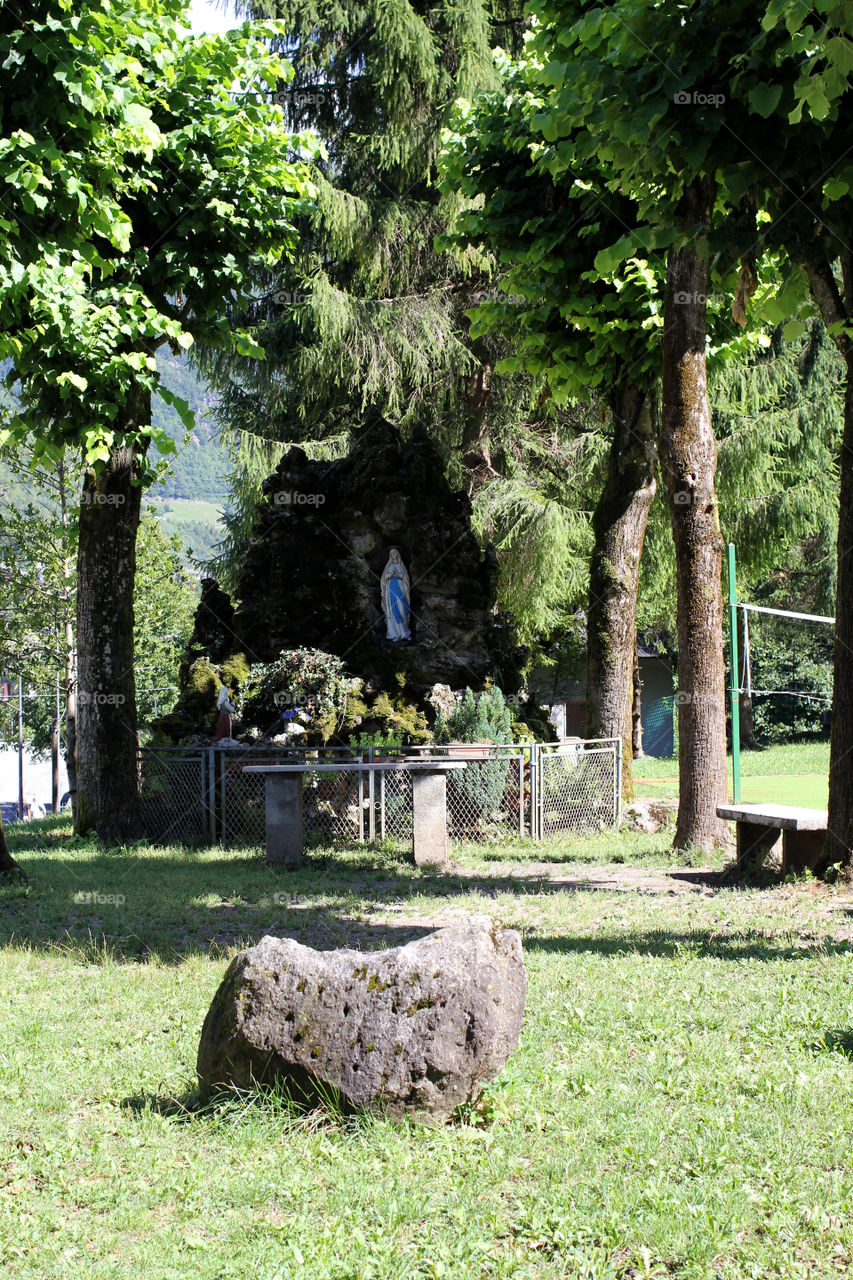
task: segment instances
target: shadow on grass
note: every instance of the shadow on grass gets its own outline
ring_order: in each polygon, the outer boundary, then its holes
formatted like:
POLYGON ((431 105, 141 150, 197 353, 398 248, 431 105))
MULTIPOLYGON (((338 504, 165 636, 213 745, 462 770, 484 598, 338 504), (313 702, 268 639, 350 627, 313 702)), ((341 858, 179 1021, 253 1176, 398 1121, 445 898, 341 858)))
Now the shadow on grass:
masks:
POLYGON ((651 930, 615 934, 569 935, 532 935, 524 938, 525 952, 564 955, 591 953, 603 956, 645 955, 667 958, 692 955, 729 961, 760 960, 769 962, 811 959, 815 956, 851 955, 850 942, 827 939, 802 939, 797 942, 790 940, 790 936, 768 936, 756 930, 738 929, 726 934, 696 930, 685 931, 651 930))
POLYGON ((813 1052, 820 1054, 829 1052, 837 1054, 853 1061, 853 1031, 846 1029, 838 1029, 824 1032, 820 1039, 809 1046, 813 1052))
POLYGON ((377 1118, 365 1110, 349 1106, 337 1090, 315 1080, 310 1091, 297 1093, 284 1082, 277 1081, 272 1084, 251 1089, 221 1088, 204 1095, 198 1088, 186 1090, 178 1095, 144 1092, 122 1099, 121 1108, 139 1118, 152 1113, 178 1124, 193 1125, 201 1122, 231 1128, 261 1119, 309 1130, 334 1130, 351 1129, 371 1123, 377 1118))
MULTIPOLYGON (((617 885, 612 871, 600 867, 570 871, 564 866, 517 864, 492 871, 488 866, 417 870, 400 849, 362 847, 340 851, 310 850, 298 869, 267 867, 260 850, 227 851, 138 848, 112 850, 62 834, 68 819, 59 818, 31 824, 11 841, 17 853, 23 851, 28 881, 0 881, 0 946, 24 947, 87 964, 156 962, 175 965, 194 955, 223 958, 269 934, 292 938, 320 949, 347 947, 372 951, 400 945, 430 932, 429 908, 453 908, 454 901, 472 896, 488 900, 508 896, 568 894, 582 891, 625 892, 636 877, 660 877, 663 893, 680 883, 714 890, 731 884, 728 873, 683 868, 666 870, 623 868, 629 880, 617 885), (392 903, 401 914, 400 922, 372 919, 372 911, 392 903), (411 902, 413 919, 403 914, 411 902)), ((527 950, 618 952, 643 949, 652 954, 673 954, 686 946, 724 957, 797 958, 814 950, 741 935, 728 939, 698 934, 649 934, 612 937, 528 937, 527 950)))

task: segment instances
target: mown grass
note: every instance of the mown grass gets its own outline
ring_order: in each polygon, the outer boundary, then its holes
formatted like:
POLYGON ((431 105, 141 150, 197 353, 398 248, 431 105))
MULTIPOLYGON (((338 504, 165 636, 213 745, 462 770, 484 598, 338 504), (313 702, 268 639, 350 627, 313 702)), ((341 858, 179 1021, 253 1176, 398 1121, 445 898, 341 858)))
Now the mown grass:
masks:
MULTIPOLYGON (((829 741, 815 741, 777 745, 741 753, 742 800, 746 802, 761 802, 826 808, 829 764, 829 741)), ((678 798, 678 757, 658 758, 644 756, 631 764, 638 798, 678 798)), ((732 793, 732 760, 729 754, 728 763, 730 797, 732 793)))
POLYGON ((412 1277, 581 1277, 593 1280, 847 1276, 853 1269, 853 1006, 853 899, 808 881, 762 889, 724 887, 723 879, 665 870, 662 838, 600 836, 601 862, 640 861, 643 840, 660 867, 657 890, 591 890, 589 867, 572 868, 566 846, 552 866, 500 862, 459 849, 456 870, 424 874, 390 851, 314 851, 299 872, 272 872, 254 851, 103 850, 50 824, 20 840, 17 855, 30 874, 29 884, 0 887, 0 1151, 0 1272, 16 1279, 111 1277, 360 1280, 412 1277), (319 1111, 298 1115, 281 1099, 226 1098, 202 1109, 195 1093, 194 1058, 204 1014, 233 951, 271 931, 317 946, 385 947, 418 935, 461 910, 487 910, 522 931, 530 983, 521 1045, 477 1112, 437 1131, 319 1111))

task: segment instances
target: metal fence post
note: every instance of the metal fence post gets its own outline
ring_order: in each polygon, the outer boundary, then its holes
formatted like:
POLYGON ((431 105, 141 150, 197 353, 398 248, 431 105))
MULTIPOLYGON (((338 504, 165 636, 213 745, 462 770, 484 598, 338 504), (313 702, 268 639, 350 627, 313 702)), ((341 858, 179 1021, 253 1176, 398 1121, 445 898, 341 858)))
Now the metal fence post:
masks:
POLYGON ((621 793, 622 783, 622 771, 623 767, 622 754, 622 744, 621 740, 614 740, 614 755, 616 766, 614 813, 615 817, 615 827, 618 829, 621 824, 622 797, 621 793))
MULTIPOLYGON (((368 780, 368 797, 369 801, 368 812, 368 842, 371 846, 375 845, 376 840, 375 817, 375 770, 372 766, 369 771, 368 780)), ((370 747, 369 760, 371 767, 374 762, 374 748, 370 747)))
POLYGON ((524 836, 524 789, 523 782, 524 760, 524 748, 519 748, 518 767, 519 797, 518 809, 519 807, 519 837, 522 841, 524 836))
POLYGON ((215 749, 211 747, 207 750, 208 772, 208 796, 209 818, 209 832, 211 844, 216 844, 216 790, 215 767, 215 749))

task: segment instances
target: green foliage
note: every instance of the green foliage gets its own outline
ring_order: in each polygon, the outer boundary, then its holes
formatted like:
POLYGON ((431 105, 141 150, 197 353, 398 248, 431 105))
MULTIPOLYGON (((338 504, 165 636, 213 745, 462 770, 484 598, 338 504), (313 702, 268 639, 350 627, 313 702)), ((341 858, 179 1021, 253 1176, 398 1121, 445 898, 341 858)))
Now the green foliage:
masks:
MULTIPOLYGON (((476 694, 468 687, 455 709, 446 719, 440 709, 436 715, 435 739, 440 745, 452 742, 504 744, 514 741, 512 717, 501 690, 493 685, 476 694)), ((499 807, 507 784, 509 765, 507 759, 491 758, 483 761, 469 760, 464 770, 449 772, 447 782, 449 793, 456 798, 456 811, 462 823, 468 822, 472 830, 490 822, 499 807)))
POLYGON ((456 97, 500 86, 502 72, 492 56, 496 45, 518 50, 524 29, 523 4, 482 0, 421 4, 400 0, 328 6, 312 0, 251 0, 240 7, 248 13, 277 13, 292 31, 285 48, 296 74, 283 96, 290 126, 314 128, 328 149, 312 170, 318 193, 316 204, 300 223, 301 239, 293 261, 276 269, 253 313, 268 358, 264 364, 216 354, 202 359, 222 397, 218 417, 235 445, 234 510, 226 516, 227 539, 214 567, 218 579, 231 585, 247 543, 262 480, 273 470, 281 453, 257 437, 302 444, 312 456, 343 453, 374 408, 407 431, 427 423, 454 485, 465 483, 476 497, 503 478, 514 488, 516 509, 523 512, 523 530, 512 540, 513 517, 484 512, 478 526, 485 541, 495 531, 500 544, 501 598, 531 638, 565 607, 553 534, 560 517, 553 493, 535 483, 538 455, 527 463, 527 446, 560 449, 570 432, 563 418, 539 404, 532 378, 523 371, 496 377, 494 367, 512 349, 505 336, 472 335, 468 311, 494 287, 493 264, 482 255, 437 254, 433 238, 447 229, 459 197, 438 191, 435 165, 442 129, 449 123, 456 97), (523 541, 523 562, 547 570, 541 590, 532 591, 529 572, 512 575, 513 560, 523 541), (485 403, 472 406, 472 379, 485 378, 485 403))
POLYGON ((404 744, 424 744, 432 741, 432 734, 425 715, 418 707, 401 695, 393 699, 386 693, 380 693, 366 711, 366 718, 380 722, 379 735, 384 738, 400 738, 404 744))
MULTIPOLYGON (((786 341, 780 325, 768 332, 768 345, 749 361, 728 363, 713 370, 709 382, 712 419, 719 450, 717 485, 723 538, 736 544, 740 597, 754 601, 764 596, 787 565, 797 578, 797 597, 811 599, 810 612, 833 613, 835 606, 835 542, 838 518, 838 454, 843 426, 843 363, 819 318, 806 321, 803 337, 786 341)), ((675 636, 675 565, 666 505, 659 496, 651 508, 641 571, 638 624, 643 634, 675 636)), ((794 595, 780 596, 781 607, 798 608, 794 595)))
POLYGON ((275 732, 279 725, 295 720, 326 741, 343 725, 346 715, 348 698, 360 692, 361 682, 346 675, 344 662, 338 657, 317 649, 302 648, 282 651, 276 660, 267 664, 253 664, 242 686, 238 710, 243 717, 265 729, 275 732))
POLYGON ((487 743, 499 744, 512 742, 512 716, 501 690, 495 686, 489 686, 477 695, 468 687, 453 712, 445 718, 439 710, 436 720, 436 742, 452 742, 487 743))
POLYGON ((178 675, 180 660, 190 638, 197 601, 196 587, 183 564, 183 548, 179 539, 164 534, 152 510, 148 508, 142 515, 137 538, 137 566, 134 590, 134 646, 138 720, 143 725, 158 716, 170 711, 178 696, 178 675))
POLYGON ((95 0, 74 17, 69 0, 34 0, 24 24, 5 6, 0 13, 0 52, 6 71, 0 177, 5 191, 0 254, 0 356, 12 360, 11 380, 20 384, 20 409, 11 426, 18 435, 33 433, 38 457, 56 458, 69 442, 83 447, 85 463, 98 469, 122 445, 143 453, 151 440, 167 454, 175 442, 148 422, 128 422, 123 412, 133 386, 157 392, 191 425, 189 408, 162 384, 153 351, 166 340, 174 352, 196 343, 232 346, 260 354, 226 313, 244 311, 252 296, 256 268, 274 263, 293 241, 289 216, 310 190, 305 168, 291 159, 291 141, 281 128, 281 113, 256 90, 275 87, 287 70, 260 39, 279 33, 274 26, 246 28, 223 37, 190 38, 183 28, 184 0, 145 0, 134 5, 95 0), (233 93, 234 83, 253 86, 251 93, 233 93))
POLYGON ((372 733, 362 732, 356 736, 352 735, 348 739, 350 746, 360 751, 373 748, 385 751, 394 751, 403 745, 402 735, 379 730, 372 733))
MULTIPOLYGON (((36 464, 32 449, 8 446, 1 455, 5 474, 15 477, 0 498, 0 669, 23 677, 25 690, 25 737, 38 752, 49 748, 58 677, 63 717, 67 697, 66 672, 74 676, 77 584, 75 565, 79 512, 78 500, 84 467, 69 454, 52 466, 36 464)), ((182 564, 182 549, 178 539, 165 537, 150 507, 143 512, 138 535, 134 619, 134 644, 139 723, 168 711, 177 696, 179 659, 190 635, 197 591, 182 564)), ((0 712, 1 729, 10 737, 15 708, 7 703, 0 712)))

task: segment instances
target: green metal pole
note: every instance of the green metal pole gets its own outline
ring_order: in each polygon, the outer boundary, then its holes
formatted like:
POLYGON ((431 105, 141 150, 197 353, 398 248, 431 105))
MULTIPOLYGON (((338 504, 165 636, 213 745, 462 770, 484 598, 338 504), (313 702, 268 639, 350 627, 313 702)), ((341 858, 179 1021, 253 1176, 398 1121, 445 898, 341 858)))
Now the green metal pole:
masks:
POLYGON ((731 704, 733 791, 733 803, 739 803, 741 799, 740 740, 739 711, 739 674, 737 624, 737 600, 735 550, 734 544, 728 543, 728 571, 731 671, 731 704))

